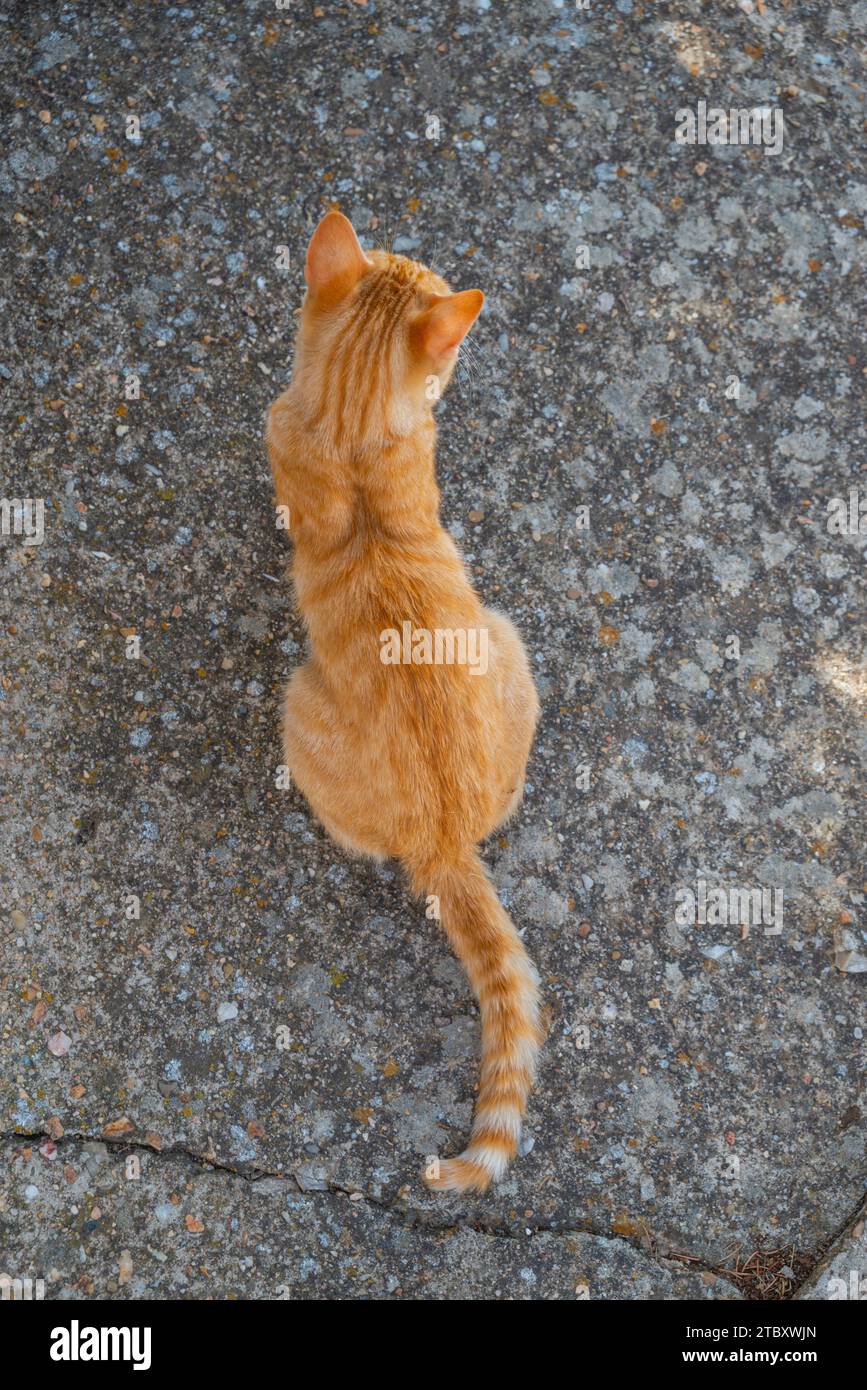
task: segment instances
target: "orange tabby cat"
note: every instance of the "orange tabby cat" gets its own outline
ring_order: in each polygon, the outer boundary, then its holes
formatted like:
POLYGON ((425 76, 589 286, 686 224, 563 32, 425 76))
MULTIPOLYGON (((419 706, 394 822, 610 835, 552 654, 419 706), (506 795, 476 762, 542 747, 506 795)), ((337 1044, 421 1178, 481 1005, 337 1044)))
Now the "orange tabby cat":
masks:
POLYGON ((524 771, 540 708, 521 640, 509 619, 480 605, 453 541, 440 524, 432 402, 451 377, 462 341, 484 303, 478 289, 452 294, 440 276, 403 256, 362 249, 347 218, 330 211, 313 233, 306 259, 306 286, 291 384, 269 410, 267 440, 278 506, 288 508, 298 602, 309 632, 313 656, 293 674, 286 692, 284 730, 285 763, 325 829, 346 850, 378 859, 397 857, 442 924, 479 1000, 482 1025, 481 1077, 469 1146, 461 1156, 432 1165, 431 1186, 448 1190, 483 1190, 504 1172, 516 1149, 541 1037, 536 973, 474 847, 514 811, 522 796, 524 771))

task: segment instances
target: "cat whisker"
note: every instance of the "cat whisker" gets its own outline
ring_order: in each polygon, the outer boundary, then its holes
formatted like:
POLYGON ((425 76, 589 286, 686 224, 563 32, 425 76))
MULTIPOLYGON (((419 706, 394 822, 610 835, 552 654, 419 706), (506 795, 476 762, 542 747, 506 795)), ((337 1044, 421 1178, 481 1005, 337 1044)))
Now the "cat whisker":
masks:
POLYGON ((476 345, 465 339, 461 346, 461 356, 465 356, 468 363, 473 367, 479 367, 481 360, 481 351, 476 345))
POLYGON ((463 380, 469 383, 471 390, 475 390, 483 370, 483 353, 479 346, 465 339, 461 346, 458 362, 459 368, 459 380, 463 380))
POLYGON ((461 388, 466 387, 468 396, 472 396, 475 390, 476 382, 472 369, 467 361, 463 360, 459 357, 457 365, 456 377, 458 384, 461 388))

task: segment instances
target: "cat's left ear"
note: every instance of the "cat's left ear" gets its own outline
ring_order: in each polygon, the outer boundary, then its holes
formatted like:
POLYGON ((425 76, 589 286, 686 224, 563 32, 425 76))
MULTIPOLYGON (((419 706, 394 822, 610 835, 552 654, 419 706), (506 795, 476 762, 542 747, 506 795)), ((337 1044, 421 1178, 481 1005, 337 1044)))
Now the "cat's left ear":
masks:
POLYGON ((335 210, 326 214, 314 232, 307 250, 305 276, 308 287, 313 294, 334 302, 346 296, 357 282, 373 265, 361 247, 351 223, 344 215, 335 210))
POLYGON ((432 296, 433 304, 419 316, 413 326, 413 336, 418 347, 433 359, 441 358, 458 347, 478 316, 484 303, 484 293, 477 289, 471 289, 453 294, 432 296))

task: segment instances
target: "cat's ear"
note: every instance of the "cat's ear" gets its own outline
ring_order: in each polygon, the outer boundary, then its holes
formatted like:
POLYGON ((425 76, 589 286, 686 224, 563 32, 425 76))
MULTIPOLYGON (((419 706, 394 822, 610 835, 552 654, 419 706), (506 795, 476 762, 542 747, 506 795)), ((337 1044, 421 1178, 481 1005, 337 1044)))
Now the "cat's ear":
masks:
POLYGON ((305 276, 308 287, 313 294, 335 302, 349 293, 361 277, 373 264, 365 254, 350 221, 337 210, 326 213, 314 232, 307 250, 305 276))
POLYGON ((441 358, 458 347, 480 312, 484 302, 484 293, 476 288, 444 296, 433 295, 430 307, 420 314, 413 326, 414 340, 419 349, 432 358, 441 358))

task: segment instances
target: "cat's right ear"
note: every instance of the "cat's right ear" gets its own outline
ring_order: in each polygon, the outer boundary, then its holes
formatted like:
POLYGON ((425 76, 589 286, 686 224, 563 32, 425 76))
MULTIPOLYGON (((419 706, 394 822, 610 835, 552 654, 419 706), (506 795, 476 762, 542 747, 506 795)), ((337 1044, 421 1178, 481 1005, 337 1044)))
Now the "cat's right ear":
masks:
POLYGON ((416 318, 412 327, 413 339, 418 349, 433 360, 444 358, 457 349, 479 314, 484 303, 484 293, 477 288, 446 295, 432 294, 430 307, 416 318))
POLYGON ((344 215, 336 211, 330 211, 319 223, 308 246, 305 270, 305 277, 310 293, 322 302, 335 303, 349 294, 359 280, 373 265, 362 249, 352 225, 344 215))

